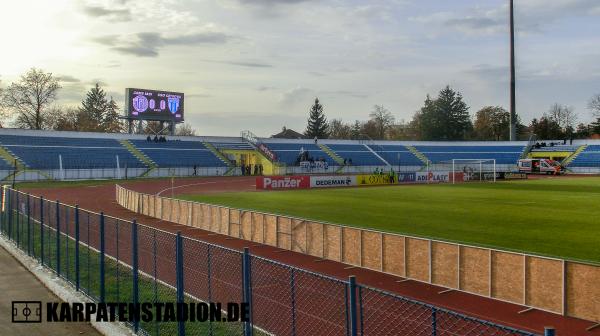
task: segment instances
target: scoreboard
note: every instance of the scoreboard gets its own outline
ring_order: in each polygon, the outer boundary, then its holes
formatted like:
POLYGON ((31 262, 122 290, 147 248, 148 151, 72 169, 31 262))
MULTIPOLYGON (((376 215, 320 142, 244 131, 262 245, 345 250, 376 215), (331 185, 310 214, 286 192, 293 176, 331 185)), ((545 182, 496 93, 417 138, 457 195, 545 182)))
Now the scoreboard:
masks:
POLYGON ((184 119, 184 94, 182 93, 147 89, 126 88, 126 99, 130 118, 142 120, 154 120, 182 122, 184 119))

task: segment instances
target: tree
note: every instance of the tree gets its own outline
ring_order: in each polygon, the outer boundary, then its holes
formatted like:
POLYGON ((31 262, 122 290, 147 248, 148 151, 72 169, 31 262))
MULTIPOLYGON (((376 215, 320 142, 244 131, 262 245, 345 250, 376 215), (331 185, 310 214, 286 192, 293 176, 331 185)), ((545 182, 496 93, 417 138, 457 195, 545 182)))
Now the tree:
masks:
POLYGON ((588 104, 588 108, 591 110, 594 116, 600 118, 600 94, 597 94, 591 98, 588 104))
POLYGON ((54 122, 52 126, 52 130, 63 131, 80 131, 82 126, 81 119, 81 113, 79 109, 71 107, 65 108, 58 106, 52 107, 52 114, 54 117, 54 122))
POLYGON ((510 125, 510 113, 503 108, 498 106, 494 107, 492 106, 488 106, 483 108, 476 113, 476 118, 474 124, 474 134, 477 140, 495 140, 497 141, 509 139, 510 125))
POLYGON ((336 139, 352 139, 352 126, 346 123, 344 123, 342 119, 332 119, 329 123, 328 129, 329 131, 329 138, 336 139))
POLYGON ((563 133, 559 124, 555 120, 551 118, 544 114, 539 120, 534 118, 531 122, 530 126, 530 130, 540 139, 544 139, 548 140, 555 139, 560 139, 564 137, 564 133, 563 133))
POLYGON ((56 100, 58 91, 61 87, 55 77, 50 73, 46 73, 39 69, 33 68, 25 74, 21 76, 20 80, 11 84, 5 91, 2 96, 2 105, 7 109, 9 113, 15 116, 14 126, 21 128, 36 129, 38 130, 49 128, 53 116, 49 113, 51 104, 56 100))
POLYGON ((555 122, 556 122, 561 129, 563 134, 567 136, 571 136, 574 130, 576 119, 577 121, 577 114, 574 113, 574 108, 572 107, 555 103, 550 108, 548 112, 548 117, 555 122))
POLYGON ((176 128, 176 135, 181 136, 195 136, 196 134, 195 128, 194 130, 191 125, 187 124, 184 124, 176 128))
POLYGON ((362 124, 359 120, 355 120, 355 121, 352 125, 350 131, 350 137, 355 140, 360 138, 362 126, 362 124))
POLYGON ((375 135, 374 139, 381 139, 381 140, 385 139, 386 133, 393 124, 395 120, 394 116, 392 115, 390 111, 385 108, 381 105, 374 105, 373 109, 369 115, 376 128, 377 131, 375 135))
POLYGON ((97 82, 94 87, 87 92, 85 100, 82 101, 81 112, 88 117, 87 118, 90 122, 87 131, 104 131, 104 119, 108 109, 108 101, 106 97, 106 94, 97 82))
POLYGON ((439 92, 437 99, 433 100, 428 95, 420 112, 420 124, 419 122, 420 131, 423 140, 465 140, 472 131, 472 125, 468 111, 469 107, 465 103, 461 94, 453 90, 448 86, 439 92))
POLYGON ((119 108, 117 104, 114 100, 112 96, 111 96, 109 101, 107 107, 103 120, 103 131, 111 133, 121 133, 124 129, 124 125, 120 118, 119 108))
POLYGON ((307 128, 305 132, 305 135, 310 138, 316 137, 321 139, 327 138, 329 134, 327 121, 325 116, 323 112, 323 105, 320 103, 318 98, 316 98, 314 103, 311 108, 310 111, 307 128))

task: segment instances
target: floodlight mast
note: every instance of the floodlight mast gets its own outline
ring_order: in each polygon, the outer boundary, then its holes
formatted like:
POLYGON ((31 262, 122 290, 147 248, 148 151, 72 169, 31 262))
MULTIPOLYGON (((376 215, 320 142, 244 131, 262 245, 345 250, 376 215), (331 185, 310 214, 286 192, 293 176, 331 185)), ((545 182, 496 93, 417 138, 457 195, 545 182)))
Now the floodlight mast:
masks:
POLYGON ((510 130, 509 141, 516 141, 517 139, 516 124, 517 120, 516 111, 516 96, 515 53, 515 40, 514 17, 514 0, 510 0, 510 130))

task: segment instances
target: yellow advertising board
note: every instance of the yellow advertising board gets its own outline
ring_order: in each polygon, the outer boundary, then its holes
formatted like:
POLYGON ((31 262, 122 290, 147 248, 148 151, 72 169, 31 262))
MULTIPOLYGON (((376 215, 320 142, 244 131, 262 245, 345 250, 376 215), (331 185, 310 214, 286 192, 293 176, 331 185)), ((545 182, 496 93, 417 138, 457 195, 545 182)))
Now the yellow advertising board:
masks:
POLYGON ((357 178, 357 182, 359 186, 364 185, 382 185, 393 184, 393 183, 389 175, 385 174, 387 175, 358 175, 357 178))

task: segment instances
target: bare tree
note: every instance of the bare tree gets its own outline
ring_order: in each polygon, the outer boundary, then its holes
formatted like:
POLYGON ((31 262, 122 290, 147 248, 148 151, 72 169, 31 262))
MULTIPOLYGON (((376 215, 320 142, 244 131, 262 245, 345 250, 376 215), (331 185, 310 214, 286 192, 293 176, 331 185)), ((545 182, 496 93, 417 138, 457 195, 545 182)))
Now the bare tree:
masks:
POLYGON ((590 109, 595 117, 600 118, 600 94, 597 94, 591 98, 588 104, 588 108, 590 109))
POLYGON ((351 139, 352 135, 352 127, 350 124, 344 123, 342 119, 332 119, 329 123, 329 138, 334 139, 351 139))
POLYGON ((11 84, 6 90, 2 97, 3 104, 10 114, 16 115, 14 123, 16 127, 34 129, 43 129, 51 127, 52 116, 50 112, 50 106, 56 100, 57 92, 61 87, 55 77, 50 73, 46 73, 39 69, 33 68, 25 74, 21 76, 20 80, 11 84))
POLYGON ((569 134, 573 132, 578 116, 574 111, 574 107, 569 106, 556 103, 551 106, 551 107, 548 113, 549 118, 557 123, 560 127, 565 133, 569 134))
POLYGON ((377 130, 376 135, 377 139, 384 139, 387 131, 393 124, 395 120, 394 116, 392 115, 390 111, 383 107, 383 105, 374 105, 373 109, 369 115, 377 130))
POLYGON ((176 135, 181 136, 194 136, 196 135, 196 131, 191 125, 187 124, 184 124, 176 128, 176 135))

